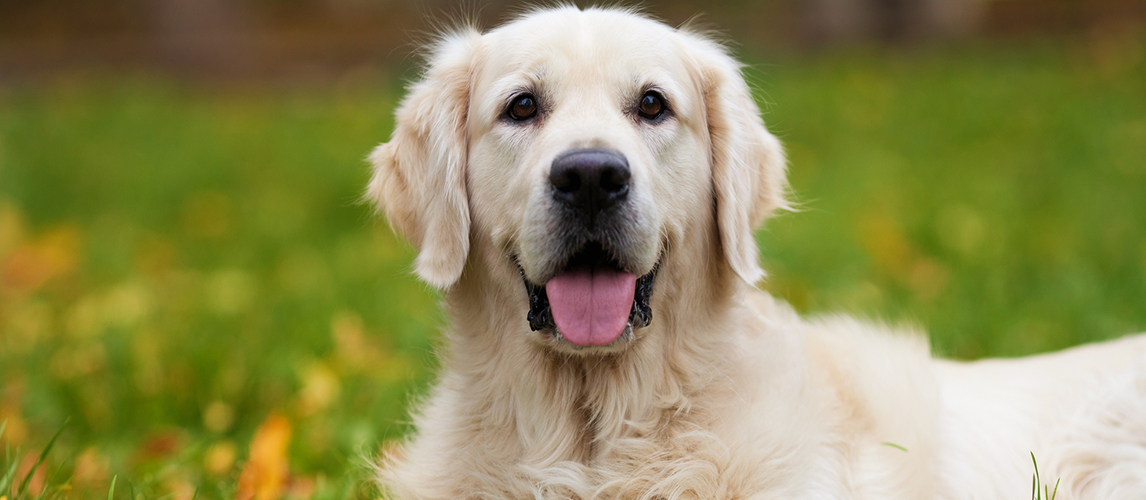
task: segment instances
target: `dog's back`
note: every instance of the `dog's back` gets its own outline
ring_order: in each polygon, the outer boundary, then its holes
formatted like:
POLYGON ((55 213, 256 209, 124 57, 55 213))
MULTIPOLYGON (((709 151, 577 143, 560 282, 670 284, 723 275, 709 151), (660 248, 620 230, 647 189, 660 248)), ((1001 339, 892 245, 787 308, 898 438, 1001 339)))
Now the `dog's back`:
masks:
POLYGON ((1038 460, 1040 476, 1051 484, 1061 478, 1060 498, 1099 499, 1146 498, 1146 334, 1076 347, 1059 352, 1015 359, 994 359, 968 363, 936 361, 936 371, 942 396, 939 442, 936 473, 950 488, 949 498, 965 498, 956 493, 966 488, 958 484, 972 478, 989 493, 985 498, 1016 498, 1028 493, 1028 485, 1016 484, 1014 478, 1035 473, 1033 460, 1038 460))

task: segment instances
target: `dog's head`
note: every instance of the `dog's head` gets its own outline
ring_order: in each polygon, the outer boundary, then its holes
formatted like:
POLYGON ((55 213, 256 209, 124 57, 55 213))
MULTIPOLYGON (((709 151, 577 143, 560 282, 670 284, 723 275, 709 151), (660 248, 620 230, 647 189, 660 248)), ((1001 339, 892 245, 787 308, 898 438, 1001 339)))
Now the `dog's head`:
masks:
POLYGON ((467 28, 445 35, 432 45, 425 75, 411 87, 398 112, 393 138, 370 156, 376 168, 368 194, 381 204, 394 228, 408 236, 419 249, 415 270, 428 284, 448 290, 473 266, 482 266, 485 279, 512 286, 522 299, 519 317, 549 346, 571 351, 594 352, 621 350, 652 318, 651 296, 660 275, 677 268, 718 259, 727 273, 753 285, 762 275, 752 230, 770 212, 784 205, 785 165, 780 143, 766 130, 736 61, 718 44, 701 35, 676 29, 623 10, 560 8, 534 12, 485 34, 467 28))

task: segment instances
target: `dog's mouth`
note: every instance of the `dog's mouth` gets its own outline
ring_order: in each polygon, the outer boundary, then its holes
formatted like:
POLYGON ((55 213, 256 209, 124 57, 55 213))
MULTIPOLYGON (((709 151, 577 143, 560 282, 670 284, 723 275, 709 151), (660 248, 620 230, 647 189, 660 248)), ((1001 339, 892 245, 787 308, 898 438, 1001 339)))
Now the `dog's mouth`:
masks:
POLYGON ((553 333, 577 347, 607 346, 631 338, 633 329, 648 326, 652 319, 650 299, 659 264, 646 274, 638 277, 622 268, 598 242, 589 242, 572 256, 564 268, 542 285, 533 284, 519 267, 528 295, 530 307, 527 317, 531 330, 553 333))

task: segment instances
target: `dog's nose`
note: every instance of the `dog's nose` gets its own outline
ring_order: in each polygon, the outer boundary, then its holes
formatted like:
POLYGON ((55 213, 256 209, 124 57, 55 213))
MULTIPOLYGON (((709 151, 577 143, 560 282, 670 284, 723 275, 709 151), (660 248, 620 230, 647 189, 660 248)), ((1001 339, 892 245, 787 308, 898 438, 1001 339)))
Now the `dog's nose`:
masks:
POLYGON ((581 213, 586 219, 587 223, 592 224, 599 213, 612 207, 625 199, 629 191, 630 171, 626 158, 617 151, 606 149, 578 149, 563 153, 553 161, 549 178, 553 189, 553 197, 560 202, 581 213))

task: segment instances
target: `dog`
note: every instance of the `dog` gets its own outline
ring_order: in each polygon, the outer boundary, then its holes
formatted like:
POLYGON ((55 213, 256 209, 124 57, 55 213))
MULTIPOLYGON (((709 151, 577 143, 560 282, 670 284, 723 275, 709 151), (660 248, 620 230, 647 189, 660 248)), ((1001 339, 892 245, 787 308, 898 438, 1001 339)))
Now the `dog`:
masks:
POLYGON ((1044 478, 1061 478, 1058 498, 1146 499, 1146 335, 1029 358, 959 362, 932 359, 925 336, 839 316, 806 319, 754 286, 763 277, 753 231, 770 213, 787 208, 786 160, 780 142, 767 131, 737 62, 712 38, 687 28, 675 29, 630 10, 562 6, 534 10, 488 33, 465 27, 442 35, 428 47, 428 64, 399 107, 392 139, 374 150, 368 196, 418 249, 413 271, 439 290, 454 324, 444 340, 441 375, 412 416, 417 432, 377 461, 383 489, 397 499, 1017 499, 1032 488, 1032 451, 1044 478))

